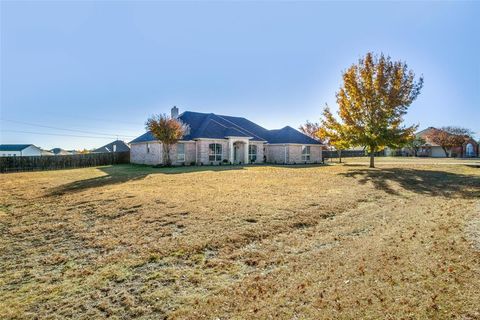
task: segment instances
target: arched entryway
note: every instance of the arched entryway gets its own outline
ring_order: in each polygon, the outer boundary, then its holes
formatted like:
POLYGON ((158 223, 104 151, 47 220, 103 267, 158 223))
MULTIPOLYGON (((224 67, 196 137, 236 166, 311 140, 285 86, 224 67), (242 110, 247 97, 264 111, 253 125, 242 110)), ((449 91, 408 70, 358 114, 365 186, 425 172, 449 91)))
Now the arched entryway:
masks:
POLYGON ((244 142, 238 141, 233 143, 233 163, 243 163, 245 159, 245 149, 246 143, 244 142))
POLYGON ((468 157, 474 157, 475 155, 475 149, 472 143, 468 143, 465 148, 465 156, 468 157))
POLYGON ((229 162, 239 164, 247 164, 249 157, 249 138, 243 137, 227 137, 229 140, 229 162))

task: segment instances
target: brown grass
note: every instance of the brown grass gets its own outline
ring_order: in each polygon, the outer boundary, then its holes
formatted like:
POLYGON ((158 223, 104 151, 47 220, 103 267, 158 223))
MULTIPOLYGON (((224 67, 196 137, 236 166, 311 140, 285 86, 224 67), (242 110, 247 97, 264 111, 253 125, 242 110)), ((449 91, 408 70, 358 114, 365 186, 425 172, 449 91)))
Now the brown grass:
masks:
POLYGON ((379 169, 369 169, 362 165, 300 166, 211 167, 160 169, 127 165, 71 170, 0 175, 0 319, 32 318, 53 319, 69 318, 90 319, 110 316, 125 319, 207 319, 432 318, 480 319, 480 254, 472 243, 473 223, 479 217, 480 169, 462 165, 431 165, 425 162, 398 166, 379 160, 379 169))

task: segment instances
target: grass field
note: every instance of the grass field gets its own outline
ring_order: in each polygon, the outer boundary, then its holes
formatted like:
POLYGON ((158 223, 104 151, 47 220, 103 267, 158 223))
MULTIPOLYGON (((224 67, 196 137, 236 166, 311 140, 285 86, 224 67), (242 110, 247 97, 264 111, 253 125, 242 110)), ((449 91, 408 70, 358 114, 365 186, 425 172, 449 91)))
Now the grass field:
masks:
POLYGON ((400 165, 390 159, 378 159, 376 169, 367 169, 366 159, 347 159, 347 165, 303 166, 201 167, 162 169, 129 165, 44 172, 0 174, 0 319, 59 319, 68 318, 91 319, 107 317, 123 319, 278 319, 441 318, 480 319, 480 169, 473 160, 470 165, 407 160, 400 165))

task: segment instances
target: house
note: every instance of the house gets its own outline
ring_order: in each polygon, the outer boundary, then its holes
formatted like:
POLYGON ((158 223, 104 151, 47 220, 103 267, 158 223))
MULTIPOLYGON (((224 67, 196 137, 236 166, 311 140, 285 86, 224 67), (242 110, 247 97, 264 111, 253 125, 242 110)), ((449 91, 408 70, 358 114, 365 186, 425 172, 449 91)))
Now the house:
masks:
MULTIPOLYGON (((441 129, 430 127, 416 133, 416 137, 422 138, 426 141, 425 145, 420 147, 417 153, 418 156, 429 157, 446 157, 445 152, 441 146, 435 143, 429 139, 429 135, 436 131, 441 129)), ((477 157, 479 150, 479 145, 474 139, 470 137, 466 137, 462 145, 457 146, 452 148, 449 152, 449 156, 454 157, 477 157)))
MULTIPOLYGON (((302 163, 317 163, 322 161, 322 144, 300 132, 288 126, 275 130, 268 130, 251 121, 241 117, 226 116, 209 113, 202 113, 186 111, 178 116, 178 108, 174 107, 171 111, 173 117, 177 118, 189 127, 187 134, 175 145, 171 147, 170 156, 173 165, 192 164, 207 164, 235 163, 239 164, 252 163, 283 163, 287 164, 302 163)), ((131 163, 154 165, 163 163, 162 145, 149 131, 130 142, 131 149, 130 158, 131 163)))
POLYGON ((130 148, 124 141, 120 140, 116 140, 112 142, 99 148, 92 151, 92 153, 101 153, 120 152, 126 152, 130 151, 130 148))
POLYGON ((71 155, 72 153, 68 151, 61 148, 54 148, 49 151, 52 153, 54 154, 52 155, 71 155))
MULTIPOLYGON (((429 139, 429 135, 436 131, 441 130, 433 127, 429 127, 415 134, 417 138, 421 138, 425 140, 425 144, 419 147, 417 151, 417 156, 422 157, 446 157, 445 152, 441 146, 435 143, 429 139)), ((449 157, 479 157, 479 144, 471 137, 465 137, 464 141, 462 144, 452 148, 449 151, 449 157)), ((388 150, 387 154, 391 155, 414 156, 414 151, 409 148, 405 147, 404 148, 395 150, 389 149, 388 150)))
POLYGON ((20 156, 41 156, 44 150, 32 144, 1 144, 0 147, 0 156, 4 157, 13 156, 11 157, 20 156))
POLYGON ((461 152, 462 157, 468 157, 466 158, 472 157, 476 157, 480 156, 479 151, 480 153, 479 147, 480 147, 478 143, 471 137, 470 137, 463 143, 462 148, 462 154, 461 152))
POLYGON ((48 150, 46 150, 42 149, 41 151, 41 155, 44 156, 53 156, 54 154, 54 153, 48 150))

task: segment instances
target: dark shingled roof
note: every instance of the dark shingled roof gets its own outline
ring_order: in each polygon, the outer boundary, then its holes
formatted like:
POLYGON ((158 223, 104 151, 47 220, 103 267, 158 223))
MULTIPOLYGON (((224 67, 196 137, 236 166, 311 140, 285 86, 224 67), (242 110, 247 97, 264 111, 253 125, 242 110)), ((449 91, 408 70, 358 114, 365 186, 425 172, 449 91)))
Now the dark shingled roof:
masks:
POLYGON ((270 136, 269 143, 288 143, 309 144, 320 144, 320 142, 313 139, 309 137, 297 130, 289 126, 284 127, 284 128, 276 130, 270 130, 270 136))
POLYGON ((130 151, 129 147, 124 141, 120 140, 116 140, 106 145, 92 151, 92 153, 107 153, 114 152, 114 145, 116 146, 116 150, 115 152, 123 152, 130 151))
MULTIPOLYGON (((309 144, 319 144, 321 143, 288 126, 278 130, 268 130, 244 118, 220 115, 201 113, 186 111, 179 116, 179 120, 188 125, 190 129, 187 135, 182 138, 182 140, 191 140, 199 138, 224 139, 229 136, 250 137, 252 141, 265 141, 269 143, 286 143, 309 144)), ((133 143, 152 141, 156 140, 150 131, 131 141, 133 143)))
POLYGON ((1 144, 0 147, 0 151, 21 151, 32 145, 33 144, 1 144))

